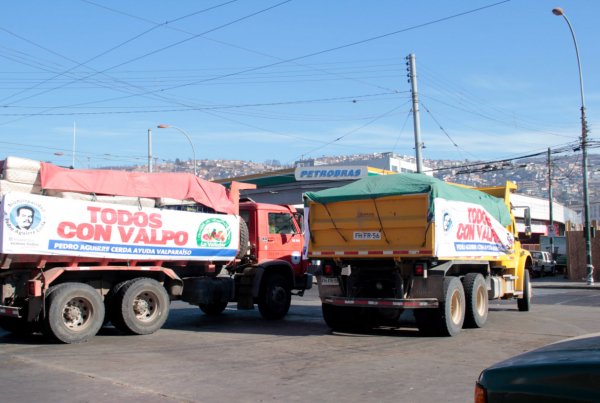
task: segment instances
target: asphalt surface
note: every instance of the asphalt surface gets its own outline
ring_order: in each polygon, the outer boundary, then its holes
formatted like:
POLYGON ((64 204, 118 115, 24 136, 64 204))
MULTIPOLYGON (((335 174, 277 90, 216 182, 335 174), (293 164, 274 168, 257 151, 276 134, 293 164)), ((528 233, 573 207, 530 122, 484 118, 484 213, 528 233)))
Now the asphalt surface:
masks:
POLYGON ((416 329, 410 312, 403 314, 400 328, 383 328, 360 334, 332 333, 323 322, 316 290, 310 290, 304 298, 295 297, 289 314, 283 321, 264 321, 257 311, 237 311, 232 303, 220 317, 207 317, 198 308, 179 302, 172 303, 171 313, 164 328, 149 336, 125 336, 108 326, 88 343, 65 345, 48 343, 41 336, 19 337, 0 331, 0 402, 208 402, 266 402, 270 401, 359 402, 472 402, 474 384, 480 372, 488 366, 511 356, 571 337, 600 331, 600 293, 595 289, 537 287, 538 281, 534 283, 532 311, 518 313, 515 300, 491 302, 487 325, 481 329, 464 329, 458 336, 450 338, 422 337, 416 329))

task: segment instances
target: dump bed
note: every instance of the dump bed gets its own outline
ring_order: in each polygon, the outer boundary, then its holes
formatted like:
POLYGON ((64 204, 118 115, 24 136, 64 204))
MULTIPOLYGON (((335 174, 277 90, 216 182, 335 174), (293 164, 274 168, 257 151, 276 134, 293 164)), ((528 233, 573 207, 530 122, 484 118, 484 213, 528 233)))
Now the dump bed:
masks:
POLYGON ((239 249, 239 223, 236 190, 229 192, 221 185, 209 182, 190 174, 172 173, 150 173, 104 170, 77 170, 58 167, 48 163, 9 156, 0 166, 0 218, 0 268, 6 268, 32 262, 41 268, 47 265, 84 263, 110 265, 116 263, 133 265, 140 261, 147 265, 160 265, 163 261, 225 263, 233 261, 239 249), (165 205, 168 200, 194 204, 199 212, 178 211, 165 205))
POLYGON ((512 218, 504 200, 464 186, 450 184, 422 174, 399 174, 366 178, 342 187, 305 194, 305 203, 308 210, 309 236, 308 255, 313 258, 334 257, 370 258, 407 257, 436 257, 441 259, 496 258, 513 252, 514 235, 504 227, 512 224, 512 218))

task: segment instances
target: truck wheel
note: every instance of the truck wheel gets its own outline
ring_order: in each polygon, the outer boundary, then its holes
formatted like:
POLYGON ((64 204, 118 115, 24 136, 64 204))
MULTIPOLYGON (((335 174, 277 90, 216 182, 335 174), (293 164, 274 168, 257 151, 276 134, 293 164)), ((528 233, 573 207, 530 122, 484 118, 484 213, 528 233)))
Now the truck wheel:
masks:
POLYGON ((322 311, 324 320, 327 325, 332 331, 347 332, 353 332, 363 330, 366 326, 365 320, 359 309, 361 308, 335 306, 330 304, 322 304, 322 311))
POLYGON ((465 317, 465 296, 462 283, 458 277, 448 277, 444 279, 443 286, 444 293, 443 300, 440 300, 440 306, 435 310, 422 310, 428 311, 431 316, 428 325, 425 325, 426 331, 425 333, 429 333, 440 336, 456 336, 462 329, 465 317))
POLYGON ((466 308, 464 324, 464 328, 480 328, 484 326, 487 320, 488 312, 488 295, 486 283, 484 277, 478 273, 468 273, 463 279, 463 284, 466 300, 466 308))
POLYGON ((118 329, 126 333, 141 335, 153 333, 162 327, 168 317, 170 300, 165 288, 156 280, 148 278, 137 278, 128 281, 120 288, 115 297, 114 303, 115 311, 113 312, 112 323, 118 329))
POLYGON ((212 316, 216 316, 221 314, 226 308, 228 304, 227 302, 214 302, 216 303, 203 304, 199 304, 199 308, 207 315, 212 316))
POLYGON ((531 284, 528 270, 524 270, 523 293, 522 298, 517 299, 518 311, 526 312, 530 310, 532 292, 531 288, 531 284))
POLYGON ((105 313, 103 301, 99 293, 92 287, 86 284, 78 283, 63 283, 50 290, 47 294, 46 301, 47 311, 44 323, 44 333, 53 338, 64 343, 77 343, 86 341, 95 335, 101 327, 105 313))
POLYGON ((240 259, 244 257, 248 251, 249 245, 249 233, 247 225, 245 221, 239 216, 239 223, 240 227, 239 236, 239 245, 238 252, 236 255, 236 259, 240 259))
POLYGON ((270 320, 278 320, 283 318, 288 312, 291 302, 291 288, 285 278, 280 274, 269 274, 264 281, 258 303, 259 310, 263 318, 270 320))

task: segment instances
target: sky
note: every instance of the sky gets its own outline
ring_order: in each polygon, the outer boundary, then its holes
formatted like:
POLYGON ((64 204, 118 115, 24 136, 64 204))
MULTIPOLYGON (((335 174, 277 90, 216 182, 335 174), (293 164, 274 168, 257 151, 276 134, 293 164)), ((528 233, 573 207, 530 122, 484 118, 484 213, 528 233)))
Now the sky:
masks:
POLYGON ((259 162, 276 160, 285 165, 306 158, 388 152, 414 157, 415 147, 410 86, 407 76, 406 57, 415 54, 423 157, 427 159, 491 160, 521 156, 574 145, 581 135, 579 75, 574 43, 566 21, 550 11, 561 6, 575 30, 582 69, 590 144, 600 138, 600 55, 595 44, 600 38, 600 2, 593 0, 468 0, 464 1, 336 0, 229 0, 179 1, 24 0, 4 3, 0 23, 0 144, 5 156, 12 155, 81 168, 146 164, 150 152, 157 163, 177 159, 229 159, 259 162))

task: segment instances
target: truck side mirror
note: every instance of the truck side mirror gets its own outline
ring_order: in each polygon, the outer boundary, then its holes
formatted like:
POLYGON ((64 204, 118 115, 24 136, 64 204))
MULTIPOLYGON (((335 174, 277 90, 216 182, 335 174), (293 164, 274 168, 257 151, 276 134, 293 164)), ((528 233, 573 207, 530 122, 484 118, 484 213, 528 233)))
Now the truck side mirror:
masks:
POLYGON ((530 208, 528 207, 524 207, 524 212, 525 236, 527 237, 531 237, 532 233, 532 228, 531 215, 530 208))
POLYGON ((297 212, 293 214, 293 216, 299 229, 300 229, 300 233, 304 233, 303 223, 304 223, 303 219, 303 215, 300 213, 297 212))
POLYGON ((532 234, 532 226, 531 211, 529 206, 511 206, 513 210, 514 209, 523 209, 524 227, 524 234, 526 238, 530 238, 532 234))

